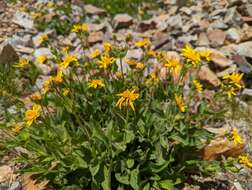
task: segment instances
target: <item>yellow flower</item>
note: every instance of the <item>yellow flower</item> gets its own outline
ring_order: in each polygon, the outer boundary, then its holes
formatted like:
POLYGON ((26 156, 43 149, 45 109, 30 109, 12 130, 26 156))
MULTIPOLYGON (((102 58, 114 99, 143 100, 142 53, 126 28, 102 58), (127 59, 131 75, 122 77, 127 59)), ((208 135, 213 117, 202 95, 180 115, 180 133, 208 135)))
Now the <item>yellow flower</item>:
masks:
POLYGON ((95 88, 99 87, 104 87, 105 85, 103 81, 104 80, 100 80, 96 79, 98 80, 92 80, 88 83, 88 87, 91 88, 97 89, 95 88))
POLYGON ((237 129, 235 127, 232 132, 232 140, 233 140, 235 144, 243 144, 243 140, 239 134, 237 129))
POLYGON ((194 80, 192 81, 194 86, 198 93, 202 93, 203 89, 203 88, 202 84, 198 81, 196 80, 194 80))
POLYGON ((157 52, 153 50, 149 50, 147 53, 148 56, 151 57, 156 57, 157 56, 157 52))
POLYGON ((185 112, 187 107, 186 106, 184 101, 182 95, 175 95, 175 100, 178 107, 181 112, 185 112))
POLYGON ((44 64, 46 62, 47 58, 45 55, 41 55, 37 57, 36 61, 40 64, 44 64))
POLYGON ((174 73, 178 73, 180 71, 181 67, 180 61, 178 59, 174 58, 171 58, 166 60, 167 63, 165 63, 165 67, 166 67, 170 70, 176 72, 174 73))
POLYGON ((66 55, 62 63, 60 64, 65 68, 67 68, 68 67, 70 63, 78 61, 76 56, 72 55, 68 55, 70 54, 66 55))
POLYGON ((86 24, 75 24, 72 29, 71 31, 77 33, 84 32, 88 32, 89 28, 88 30, 88 25, 86 24))
POLYGON ((236 96, 237 95, 235 91, 235 88, 234 87, 230 87, 230 88, 227 92, 227 94, 229 98, 233 96, 236 96))
POLYGON ((134 112, 135 110, 133 102, 137 99, 138 99, 139 95, 139 93, 135 93, 136 89, 131 90, 131 91, 127 89, 123 92, 116 95, 122 97, 117 101, 116 106, 120 108, 121 109, 122 107, 126 107, 130 106, 134 112))
POLYGON ((34 93, 29 97, 34 101, 38 101, 41 100, 41 96, 39 92, 36 92, 34 93))
POLYGON ((137 41, 135 44, 136 47, 142 48, 150 46, 150 41, 146 38, 140 41, 137 41))
POLYGON ((248 157, 248 155, 244 156, 239 156, 239 163, 243 164, 250 168, 252 168, 252 163, 248 157))
POLYGON ((143 63, 139 62, 138 62, 136 66, 136 68, 140 70, 144 69, 145 65, 143 63))
POLYGON ((104 51, 105 53, 109 53, 112 47, 113 46, 109 43, 103 43, 104 51))
POLYGON ((118 71, 115 73, 115 76, 119 79, 123 77, 123 73, 118 71))
POLYGON ((53 77, 49 77, 48 79, 44 81, 43 86, 42 93, 45 94, 49 91, 51 83, 53 79, 53 77))
POLYGON ((200 64, 201 62, 201 58, 199 52, 193 49, 192 48, 188 43, 182 50, 181 54, 186 60, 186 62, 190 63, 194 66, 196 66, 200 64))
POLYGON ((200 51, 199 53, 201 58, 207 61, 211 61, 210 55, 211 57, 211 51, 200 51))
POLYGON ((47 34, 41 34, 38 39, 38 40, 40 44, 44 42, 48 41, 48 39, 49 39, 47 34))
POLYGON ((57 74, 54 78, 53 76, 53 81, 57 83, 62 83, 63 82, 63 78, 61 77, 63 77, 63 73, 62 69, 59 69, 57 72, 57 74))
POLYGON ((22 68, 23 68, 27 65, 29 64, 29 60, 25 58, 21 58, 19 61, 19 63, 15 65, 15 67, 22 68))
POLYGON ((138 62, 137 60, 133 59, 125 59, 125 62, 130 66, 136 66, 138 62))
POLYGON ((106 69, 115 62, 115 59, 112 57, 106 56, 108 55, 103 55, 102 57, 101 55, 101 60, 98 61, 99 67, 100 68, 106 69))
POLYGON ((241 80, 244 74, 242 72, 241 74, 237 73, 233 73, 231 74, 227 74, 222 78, 228 80, 229 84, 231 84, 235 86, 239 89, 243 88, 242 87, 241 82, 241 80))
POLYGON ((100 50, 97 48, 91 53, 90 57, 93 59, 97 57, 101 54, 100 50))
POLYGON ((11 128, 11 130, 12 132, 17 134, 18 133, 19 133, 21 129, 23 129, 24 126, 20 125, 21 124, 17 124, 11 128))
POLYGON ((70 90, 69 88, 64 88, 63 90, 63 94, 62 92, 63 96, 67 96, 69 94, 70 90))
POLYGON ((63 47, 62 50, 64 54, 68 54, 70 47, 66 46, 67 47, 63 47))
POLYGON ((41 110, 41 106, 40 106, 36 104, 34 105, 33 105, 32 109, 26 111, 25 115, 25 119, 23 120, 25 120, 27 125, 29 126, 40 116, 41 110))

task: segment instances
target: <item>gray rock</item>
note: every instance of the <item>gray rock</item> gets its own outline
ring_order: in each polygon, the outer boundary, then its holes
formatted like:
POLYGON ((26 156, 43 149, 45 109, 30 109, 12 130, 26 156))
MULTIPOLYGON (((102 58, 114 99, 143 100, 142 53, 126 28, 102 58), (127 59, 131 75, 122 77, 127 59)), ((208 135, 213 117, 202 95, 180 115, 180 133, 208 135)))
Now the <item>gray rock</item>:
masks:
POLYGON ((182 28, 183 24, 182 19, 180 15, 175 15, 177 16, 173 16, 169 18, 167 22, 168 26, 179 28, 182 28))
POLYGON ((234 42, 236 43, 240 42, 241 39, 239 31, 235 28, 231 28, 226 31, 226 36, 227 40, 231 40, 229 41, 234 42))
POLYGON ((16 47, 22 45, 20 46, 31 47, 33 46, 32 38, 30 34, 26 34, 28 35, 20 36, 15 35, 10 39, 8 41, 12 46, 16 47))
POLYGON ((85 10, 87 14, 96 15, 103 15, 107 12, 103 9, 99 8, 92 5, 86 5, 84 6, 84 10, 85 10))
POLYGON ((252 16, 252 4, 248 4, 247 6, 246 4, 246 8, 249 16, 252 16))
POLYGON ((227 23, 226 25, 222 20, 215 20, 214 22, 210 24, 210 28, 211 27, 214 29, 227 29, 228 27, 227 23))
POLYGON ((46 57, 51 57, 52 55, 52 54, 49 48, 39 48, 34 51, 34 56, 37 57, 43 55, 48 56, 46 57))
POLYGON ((28 13, 22 12, 16 12, 12 21, 16 24, 24 28, 29 29, 33 29, 34 27, 34 23, 31 17, 28 13))
POLYGON ((241 15, 237 12, 236 7, 237 6, 233 7, 229 9, 228 10, 226 14, 224 19, 224 23, 231 25, 241 26, 243 22, 242 19, 241 15))
POLYGON ((207 37, 206 33, 203 32, 199 34, 198 41, 198 45, 201 46, 208 46, 209 45, 209 41, 207 37))
POLYGON ((143 55, 143 51, 140 49, 131 49, 133 50, 128 50, 126 57, 127 58, 133 58, 139 60, 141 59, 143 55))
POLYGON ((239 44, 234 46, 235 51, 240 55, 243 56, 252 58, 252 41, 250 41, 248 42, 241 43, 239 44))
POLYGON ((113 21, 115 29, 126 28, 128 28, 132 23, 133 25, 133 18, 127 14, 118 14, 114 17, 113 21))
POLYGON ((10 188, 7 189, 9 190, 21 190, 22 186, 22 184, 18 181, 13 182, 10 187, 10 188))
POLYGON ((3 42, 0 46, 0 64, 7 64, 15 62, 19 59, 19 57, 13 47, 7 42, 3 42))
POLYGON ((252 98, 252 89, 245 88, 242 93, 244 95, 251 96, 252 98))

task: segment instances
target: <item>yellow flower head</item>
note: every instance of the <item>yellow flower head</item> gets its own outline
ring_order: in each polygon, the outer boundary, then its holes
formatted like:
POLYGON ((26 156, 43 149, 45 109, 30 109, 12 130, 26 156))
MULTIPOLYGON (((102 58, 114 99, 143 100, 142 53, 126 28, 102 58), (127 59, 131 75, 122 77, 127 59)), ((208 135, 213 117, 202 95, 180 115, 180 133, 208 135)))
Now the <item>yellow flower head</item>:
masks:
POLYGON ((234 87, 230 87, 227 91, 228 92, 226 92, 229 98, 233 96, 236 96, 237 95, 236 90, 234 87))
POLYGON ((19 63, 15 65, 15 67, 22 68, 23 68, 27 65, 29 64, 29 60, 25 58, 20 58, 19 63))
POLYGON ((233 85, 239 89, 242 89, 241 81, 244 74, 242 72, 241 74, 237 73, 233 73, 231 74, 227 74, 222 78, 229 81, 227 82, 232 85, 233 85))
POLYGON ((153 50, 149 50, 147 53, 148 56, 151 57, 157 57, 157 52, 153 50))
POLYGON ((30 97, 33 101, 37 101, 41 100, 42 97, 41 96, 39 92, 37 92, 33 93, 30 97))
POLYGON ((235 144, 243 144, 243 140, 239 134, 237 129, 235 127, 232 132, 232 140, 233 140, 235 144))
POLYGON ((21 124, 17 124, 11 128, 11 131, 16 134, 20 132, 23 128, 25 126, 19 125, 21 124))
POLYGON ((115 76, 119 79, 123 78, 123 75, 125 75, 121 72, 117 71, 115 74, 115 76))
POLYGON ((201 83, 197 80, 194 80, 192 81, 194 86, 198 93, 202 93, 203 89, 203 87, 201 83))
POLYGON ((98 80, 92 80, 88 83, 88 87, 91 88, 97 89, 95 88, 99 87, 105 87, 105 85, 103 81, 104 80, 100 80, 96 79, 98 80))
POLYGON ((173 71, 177 73, 179 70, 180 72, 181 66, 180 61, 178 59, 174 58, 171 58, 166 60, 165 67, 166 67, 171 71, 173 71))
POLYGON ((44 81, 43 86, 42 93, 45 94, 49 91, 52 80, 53 82, 53 77, 49 77, 48 79, 44 81))
POLYGON ((42 34, 40 35, 38 40, 40 44, 44 42, 48 41, 48 39, 49 39, 47 34, 42 34))
POLYGON ((136 69, 142 70, 146 67, 145 66, 143 63, 139 62, 138 62, 136 66, 136 69))
POLYGON ((126 107, 130 106, 131 107, 133 111, 135 111, 134 104, 133 104, 135 100, 139 98, 139 93, 135 93, 136 89, 130 90, 126 89, 128 90, 126 90, 123 92, 116 95, 122 97, 117 101, 116 106, 120 108, 121 109, 122 107, 126 107))
POLYGON ((70 90, 69 88, 64 88, 63 90, 63 94, 62 92, 63 96, 67 96, 69 94, 70 90))
POLYGON ((212 52, 210 51, 201 51, 199 52, 201 59, 208 61, 211 61, 211 58, 210 57, 212 52))
POLYGON ((44 64, 46 62, 47 58, 45 55, 41 55, 37 57, 36 61, 40 64, 44 64))
POLYGON ((112 47, 113 46, 109 43, 103 43, 104 52, 107 53, 109 53, 112 47))
POLYGON ((70 47, 66 46, 67 47, 63 47, 62 50, 64 54, 68 54, 70 47))
POLYGON ((150 41, 146 38, 140 41, 137 41, 135 44, 136 47, 140 48, 149 47, 150 45, 150 41))
POLYGON ((115 62, 115 58, 107 56, 108 55, 102 55, 101 58, 102 59, 98 61, 99 67, 100 68, 106 69, 115 62))
POLYGON ((136 66, 138 62, 137 60, 133 59, 125 59, 125 62, 130 66, 136 66))
POLYGON ((91 53, 90 58, 93 59, 98 57, 101 53, 99 49, 97 48, 92 52, 91 53))
POLYGON ((87 32, 88 32, 89 29, 87 24, 75 24, 72 29, 71 31, 76 33, 87 32))
POLYGON ((244 156, 239 156, 239 163, 243 164, 250 168, 252 168, 252 163, 249 158, 248 155, 242 155, 244 156))
POLYGON ((198 66, 201 62, 201 57, 198 51, 197 51, 193 49, 192 48, 188 43, 182 50, 181 55, 185 58, 187 63, 191 63, 194 66, 198 66))
POLYGON ((176 93, 175 98, 175 100, 178 107, 181 112, 185 112, 187 107, 186 106, 183 98, 182 95, 177 95, 176 93))
POLYGON ((62 69, 59 69, 57 72, 57 74, 54 78, 53 76, 53 81, 57 83, 62 83, 63 81, 63 73, 62 69))
POLYGON ((78 61, 77 57, 73 55, 68 55, 70 54, 66 55, 62 63, 60 64, 65 68, 67 68, 68 67, 70 63, 78 61))
POLYGON ((25 115, 25 119, 23 120, 25 120, 27 125, 29 126, 40 116, 41 112, 41 106, 40 106, 36 104, 34 105, 33 105, 32 109, 26 111, 25 115))

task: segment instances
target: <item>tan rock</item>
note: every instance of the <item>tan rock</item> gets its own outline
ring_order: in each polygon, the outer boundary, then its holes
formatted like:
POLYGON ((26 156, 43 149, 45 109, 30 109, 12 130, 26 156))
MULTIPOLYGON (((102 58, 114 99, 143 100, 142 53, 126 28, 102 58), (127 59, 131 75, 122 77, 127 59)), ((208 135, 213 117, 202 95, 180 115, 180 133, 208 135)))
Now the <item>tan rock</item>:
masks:
POLYGON ((220 51, 211 49, 210 51, 211 51, 210 59, 217 65, 220 67, 224 68, 225 67, 231 66, 233 64, 232 60, 229 59, 221 52, 220 51))
POLYGON ((12 46, 8 43, 6 42, 2 42, 4 43, 0 44, 0 64, 5 64, 12 63, 18 60, 19 57, 18 56, 16 52, 12 46))
POLYGON ((91 34, 88 36, 88 43, 92 45, 93 44, 100 42, 104 41, 103 40, 103 32, 100 31, 98 32, 89 33, 91 34))
POLYGON ((227 156, 236 156, 240 154, 241 154, 245 145, 243 144, 236 144, 233 142, 228 140, 228 139, 220 137, 210 142, 210 144, 206 146, 203 150, 203 159, 206 160, 212 160, 216 159, 222 155, 227 156))
POLYGON ((133 25, 133 18, 127 14, 119 14, 115 16, 113 20, 114 26, 116 29, 125 28, 129 27, 132 23, 133 25))
POLYGON ((209 39, 211 44, 214 46, 216 46, 223 45, 226 37, 225 31, 224 33, 223 31, 219 29, 215 29, 213 30, 209 30, 207 33, 208 39, 209 39))
POLYGON ((102 15, 106 13, 107 12, 103 9, 96 7, 92 5, 86 5, 84 6, 84 10, 85 10, 87 14, 102 15))
POLYGON ((216 75, 220 78, 221 78, 227 74, 230 74, 237 71, 238 70, 236 65, 234 63, 233 65, 226 69, 222 71, 217 73, 216 75))
POLYGON ((6 179, 7 181, 10 180, 13 174, 13 172, 10 166, 4 165, 5 166, 1 166, 0 169, 0 183, 5 181, 6 179))
POLYGON ((219 79, 218 78, 215 73, 206 66, 202 66, 198 73, 198 78, 202 81, 206 82, 214 86, 215 87, 219 86, 221 83, 219 79))
POLYGON ((209 45, 209 41, 207 37, 206 33, 203 32, 199 34, 198 41, 198 45, 201 46, 208 46, 209 45))

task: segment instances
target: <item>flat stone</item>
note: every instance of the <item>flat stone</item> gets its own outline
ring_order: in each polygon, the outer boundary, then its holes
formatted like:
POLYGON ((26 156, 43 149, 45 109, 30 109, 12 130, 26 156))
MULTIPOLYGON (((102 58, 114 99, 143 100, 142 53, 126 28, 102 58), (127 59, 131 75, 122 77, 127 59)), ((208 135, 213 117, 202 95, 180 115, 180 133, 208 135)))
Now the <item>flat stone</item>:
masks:
POLYGON ((252 58, 252 41, 250 41, 248 42, 241 43, 239 44, 234 46, 235 51, 240 55, 243 56, 252 58))
POLYGON ((203 150, 203 159, 206 160, 214 160, 218 158, 223 155, 226 156, 236 156, 241 154, 243 150, 244 146, 244 144, 236 144, 233 142, 225 138, 218 138, 216 139, 211 141, 209 145, 206 146, 203 150))
POLYGON ((206 82, 211 85, 215 87, 219 86, 221 83, 221 82, 218 78, 216 74, 206 66, 202 66, 200 70, 199 69, 198 77, 200 80, 206 82))
POLYGON ((49 57, 53 56, 52 55, 52 54, 49 48, 39 48, 34 51, 34 56, 37 57, 43 55, 49 57))
POLYGON ((208 46, 209 45, 209 41, 207 36, 206 33, 202 32, 199 34, 198 41, 198 46, 208 46))
POLYGON ((98 24, 90 24, 92 23, 88 24, 89 31, 91 32, 104 31, 106 30, 106 25, 104 23, 98 24))
POLYGON ((89 4, 90 5, 86 5, 84 6, 84 10, 85 10, 87 14, 96 15, 102 15, 106 14, 106 11, 105 10, 94 6, 89 4))
POLYGON ((0 64, 8 64, 16 62, 19 58, 19 57, 13 47, 7 42, 3 42, 0 46, 0 64))
POLYGON ((133 18, 127 14, 118 14, 114 17, 113 21, 115 29, 126 28, 128 28, 132 23, 133 25, 133 18))
POLYGON ((0 169, 0 183, 5 181, 5 180, 7 181, 12 177, 13 173, 13 171, 10 166, 4 165, 5 166, 1 166, 0 169))
POLYGON ((229 40, 231 42, 235 42, 236 43, 240 42, 241 39, 239 31, 235 28, 231 28, 226 31, 226 36, 227 40, 229 40))
POLYGON ((225 31, 224 33, 223 31, 219 29, 215 29, 213 30, 209 30, 207 33, 208 39, 209 39, 212 46, 218 46, 223 45, 226 37, 225 31))
POLYGON ((34 23, 31 17, 28 13, 22 12, 16 12, 12 21, 14 21, 12 22, 24 28, 31 29, 35 28, 34 27, 34 23))
POLYGON ((126 58, 131 59, 129 58, 133 58, 139 60, 141 59, 143 55, 143 51, 140 49, 131 49, 130 51, 129 49, 126 55, 126 58))
POLYGON ((88 43, 92 45, 93 44, 102 42, 104 37, 103 34, 104 33, 100 31, 98 32, 94 32, 90 33, 90 35, 88 37, 88 43))
POLYGON ((238 13, 236 9, 238 8, 235 6, 229 9, 228 10, 224 18, 224 23, 231 25, 240 26, 241 26, 243 22, 242 19, 241 15, 238 13))
POLYGON ((210 59, 218 66, 222 68, 224 68, 232 65, 233 63, 233 61, 229 59, 220 51, 213 49, 209 50, 211 51, 210 59))

